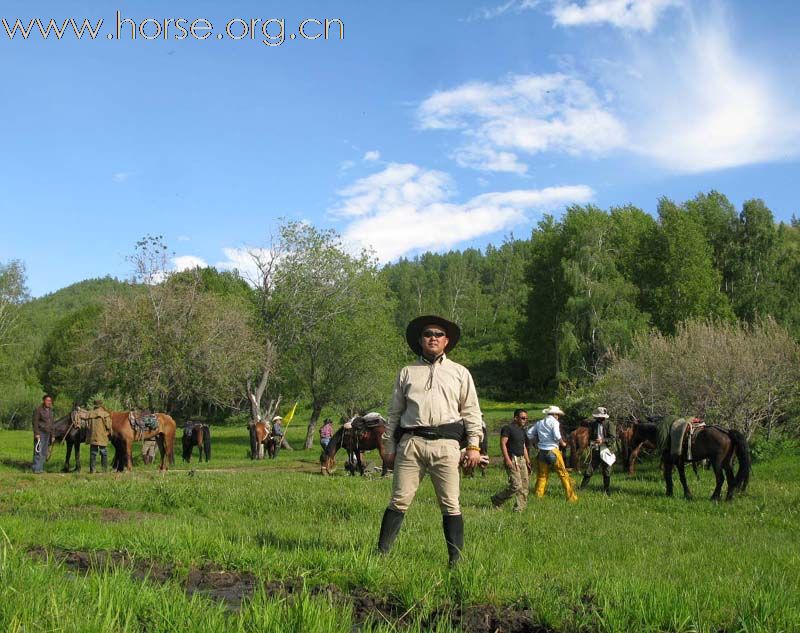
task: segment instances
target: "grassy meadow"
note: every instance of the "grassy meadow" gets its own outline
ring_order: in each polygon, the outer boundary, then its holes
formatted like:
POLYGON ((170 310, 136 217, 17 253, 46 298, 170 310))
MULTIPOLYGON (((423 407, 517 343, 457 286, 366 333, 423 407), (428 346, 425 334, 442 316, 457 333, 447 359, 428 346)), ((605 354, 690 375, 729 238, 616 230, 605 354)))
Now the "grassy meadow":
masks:
MULTIPOLYGON (((511 416, 512 405, 487 405, 493 462, 485 478, 466 479, 461 486, 466 528, 466 549, 461 567, 449 573, 439 513, 430 483, 424 481, 392 553, 385 559, 374 554, 380 518, 390 494, 390 479, 347 477, 341 467, 332 478, 319 475, 318 449, 283 451, 275 461, 252 462, 247 458, 248 440, 244 427, 214 428, 211 463, 177 463, 166 475, 136 459, 133 474, 88 474, 88 449, 83 448, 83 473, 60 474, 66 447, 55 446, 46 475, 34 476, 29 469, 32 445, 29 431, 0 431, 0 630, 12 632, 51 631, 422 631, 594 631, 768 633, 800 631, 800 462, 795 452, 756 462, 748 493, 731 503, 711 504, 707 499, 714 485, 711 471, 689 476, 696 501, 666 498, 656 461, 645 461, 633 479, 615 472, 612 498, 601 495, 599 473, 577 504, 567 504, 554 474, 545 499, 531 498, 526 513, 513 514, 510 501, 501 511, 492 510, 488 497, 504 485, 496 429, 511 416)), ((298 421, 289 428, 289 442, 300 447, 305 430, 298 421)))

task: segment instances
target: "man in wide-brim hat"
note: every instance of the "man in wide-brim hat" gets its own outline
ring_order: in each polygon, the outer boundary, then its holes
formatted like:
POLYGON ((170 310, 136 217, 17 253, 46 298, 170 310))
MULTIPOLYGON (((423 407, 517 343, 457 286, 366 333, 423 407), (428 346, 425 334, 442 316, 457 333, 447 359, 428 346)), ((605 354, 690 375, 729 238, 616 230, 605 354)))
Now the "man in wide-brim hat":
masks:
POLYGON ((551 468, 555 471, 561 481, 567 500, 572 502, 577 501, 577 496, 574 491, 571 479, 565 465, 561 449, 566 447, 566 443, 563 439, 560 432, 560 419, 565 413, 557 406, 553 405, 541 411, 546 417, 534 425, 533 434, 538 448, 537 463, 537 475, 534 493, 536 497, 544 496, 551 468))
POLYGON ((591 458, 585 472, 580 486, 582 490, 587 487, 595 470, 600 467, 602 472, 603 480, 603 491, 606 495, 610 495, 610 479, 612 466, 615 459, 616 425, 611 421, 606 407, 597 407, 592 414, 592 421, 589 428, 589 441, 591 449, 591 458))
POLYGON ((418 359, 400 370, 393 389, 383 441, 384 456, 388 466, 393 468, 393 487, 391 500, 382 520, 378 548, 381 553, 388 553, 402 525, 404 514, 412 502, 420 482, 426 473, 430 475, 443 517, 443 528, 450 564, 454 565, 459 559, 464 544, 464 527, 459 498, 460 493, 459 464, 461 457, 461 440, 466 439, 465 464, 474 467, 480 463, 481 412, 472 376, 466 368, 447 358, 447 353, 455 347, 460 338, 460 328, 454 323, 435 314, 416 317, 407 325, 406 340, 418 359))

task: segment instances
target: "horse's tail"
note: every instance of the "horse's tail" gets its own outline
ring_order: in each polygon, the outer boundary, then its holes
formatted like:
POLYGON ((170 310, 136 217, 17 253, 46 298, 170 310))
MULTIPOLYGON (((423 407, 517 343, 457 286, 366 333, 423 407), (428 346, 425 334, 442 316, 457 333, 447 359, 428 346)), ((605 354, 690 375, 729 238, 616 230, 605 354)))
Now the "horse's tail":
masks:
POLYGON ((202 426, 203 436, 203 447, 206 461, 209 462, 211 455, 211 433, 210 428, 207 424, 202 426))
POLYGON ((749 481, 751 466, 751 462, 749 448, 746 438, 742 433, 734 429, 729 429, 728 434, 733 442, 739 464, 739 468, 734 481, 734 488, 741 492, 745 492, 749 481))

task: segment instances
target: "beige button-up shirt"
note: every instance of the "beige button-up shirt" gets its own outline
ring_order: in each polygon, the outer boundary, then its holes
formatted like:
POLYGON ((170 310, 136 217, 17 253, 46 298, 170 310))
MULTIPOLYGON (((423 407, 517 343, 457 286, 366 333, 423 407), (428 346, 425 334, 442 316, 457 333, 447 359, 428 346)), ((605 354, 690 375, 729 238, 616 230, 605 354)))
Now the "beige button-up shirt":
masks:
POLYGON ((394 434, 398 424, 404 428, 424 426, 435 426, 464 420, 468 443, 476 446, 480 443, 482 418, 478 399, 472 376, 466 368, 450 360, 444 354, 432 363, 423 358, 403 368, 396 379, 391 400, 389 404, 387 425, 383 438, 384 450, 388 453, 396 452, 394 434))

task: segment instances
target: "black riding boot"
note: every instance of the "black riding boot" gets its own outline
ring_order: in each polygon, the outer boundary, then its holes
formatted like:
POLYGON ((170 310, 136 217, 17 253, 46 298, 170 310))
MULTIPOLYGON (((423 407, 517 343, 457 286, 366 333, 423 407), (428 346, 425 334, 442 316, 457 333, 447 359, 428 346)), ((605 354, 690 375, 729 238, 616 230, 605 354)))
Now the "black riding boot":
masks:
POLYGON ((101 456, 101 462, 102 468, 104 473, 108 472, 108 458, 107 453, 102 453, 101 456))
POLYGON ((443 529, 447 546, 449 559, 449 565, 452 567, 457 564, 464 546, 464 524, 462 515, 443 515, 443 529))
POLYGON ((385 554, 389 552, 400 530, 404 517, 404 513, 398 511, 391 508, 387 508, 383 515, 378 544, 378 548, 379 552, 385 554))
POLYGON ((580 489, 585 489, 588 485, 590 481, 591 477, 590 475, 584 475, 582 481, 580 485, 580 489))
POLYGON ((606 495, 610 496, 610 476, 604 474, 603 479, 603 491, 606 495))
POLYGON ((90 450, 90 471, 89 469, 90 474, 91 474, 95 473, 96 467, 96 462, 97 452, 93 450, 90 450))

